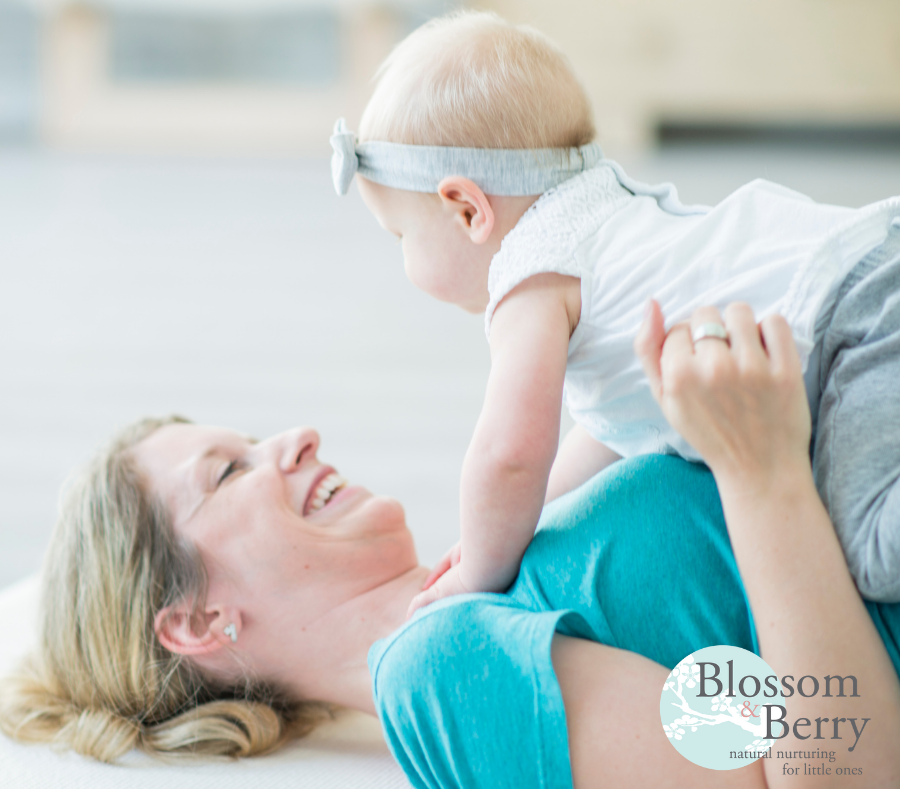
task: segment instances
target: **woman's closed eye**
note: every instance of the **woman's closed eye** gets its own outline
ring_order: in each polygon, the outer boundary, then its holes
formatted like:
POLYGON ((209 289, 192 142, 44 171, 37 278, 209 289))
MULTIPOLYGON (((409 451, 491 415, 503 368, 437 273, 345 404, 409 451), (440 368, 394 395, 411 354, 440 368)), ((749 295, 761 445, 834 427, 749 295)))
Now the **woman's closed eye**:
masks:
POLYGON ((231 474, 237 470, 238 466, 238 461, 231 461, 227 466, 219 478, 217 482, 217 487, 221 485, 231 474))

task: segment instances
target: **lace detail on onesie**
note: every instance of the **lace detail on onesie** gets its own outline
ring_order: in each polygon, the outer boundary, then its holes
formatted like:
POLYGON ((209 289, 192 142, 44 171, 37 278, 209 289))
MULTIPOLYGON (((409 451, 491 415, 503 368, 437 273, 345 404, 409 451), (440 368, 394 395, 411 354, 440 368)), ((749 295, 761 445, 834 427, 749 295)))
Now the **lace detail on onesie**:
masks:
POLYGON ((582 269, 574 255, 580 244, 634 194, 620 184, 613 169, 605 164, 600 164, 568 180, 543 194, 525 213, 502 241, 501 248, 491 261, 488 284, 490 300, 485 314, 485 331, 489 340, 491 320, 498 303, 522 281, 537 274, 551 272, 582 278, 582 269))

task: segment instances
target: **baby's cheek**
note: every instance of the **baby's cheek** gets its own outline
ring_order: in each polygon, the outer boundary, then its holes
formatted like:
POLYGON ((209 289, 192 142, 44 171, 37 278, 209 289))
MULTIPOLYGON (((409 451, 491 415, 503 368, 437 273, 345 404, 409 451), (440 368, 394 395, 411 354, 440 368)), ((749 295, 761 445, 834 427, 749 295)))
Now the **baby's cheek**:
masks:
POLYGON ((427 255, 417 254, 410 252, 404 254, 405 273, 410 282, 421 290, 435 297, 440 298, 436 293, 441 291, 439 278, 435 276, 435 272, 428 262, 427 255))
POLYGON ((460 298, 460 285, 458 281, 458 275, 452 262, 442 257, 437 249, 432 249, 430 253, 412 254, 405 255, 405 269, 408 279, 418 288, 434 298, 443 302, 454 303, 460 298))
POLYGON ((417 269, 414 259, 410 254, 404 251, 404 269, 408 280, 417 287, 421 287, 418 282, 417 269))

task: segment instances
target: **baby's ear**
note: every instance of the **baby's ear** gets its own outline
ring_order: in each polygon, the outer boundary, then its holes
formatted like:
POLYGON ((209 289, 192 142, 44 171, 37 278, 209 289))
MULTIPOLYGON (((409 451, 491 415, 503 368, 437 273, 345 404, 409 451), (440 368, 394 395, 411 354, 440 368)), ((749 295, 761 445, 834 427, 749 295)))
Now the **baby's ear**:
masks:
POLYGON ((473 181, 459 176, 448 176, 438 184, 438 193, 445 209, 453 214, 455 220, 459 222, 474 244, 483 244, 488 240, 494 227, 495 219, 493 210, 487 196, 473 181))

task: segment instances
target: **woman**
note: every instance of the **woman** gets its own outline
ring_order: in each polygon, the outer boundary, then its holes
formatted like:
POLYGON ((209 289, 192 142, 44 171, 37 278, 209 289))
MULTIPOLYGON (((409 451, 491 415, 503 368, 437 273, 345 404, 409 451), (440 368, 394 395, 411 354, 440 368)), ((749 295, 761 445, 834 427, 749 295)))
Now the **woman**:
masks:
MULTIPOLYGON (((667 418, 710 463, 729 528, 726 536, 710 475, 701 468, 668 457, 622 463, 551 507, 509 594, 462 596, 430 605, 405 624, 406 609, 429 573, 417 561, 400 505, 344 483, 316 458, 318 435, 306 428, 257 443, 228 430, 183 424, 145 425, 109 451, 67 503, 47 564, 42 651, 28 672, 9 685, 0 717, 4 730, 28 739, 64 741, 80 751, 111 760, 130 747, 246 754, 275 747, 291 726, 309 726, 318 708, 297 704, 303 698, 379 713, 395 756, 416 786, 775 786, 788 779, 762 762, 723 774, 698 768, 666 744, 658 716, 660 690, 671 663, 712 642, 755 646, 778 674, 854 674, 862 697, 842 699, 841 715, 871 718, 864 758, 866 785, 893 785, 900 779, 895 743, 900 739, 900 683, 882 639, 891 640, 889 607, 873 607, 871 617, 855 591, 831 525, 815 491, 809 463, 809 418, 796 354, 786 325, 777 317, 756 326, 748 310, 735 305, 723 315, 732 342, 691 343, 688 327, 677 327, 665 338, 658 307, 651 311, 637 344, 667 418), (738 577, 726 537, 730 537, 743 581, 738 577)), ((794 718, 829 714, 826 699, 794 697, 789 711, 794 718)), ((715 310, 697 310, 695 325, 723 320, 715 310)))

